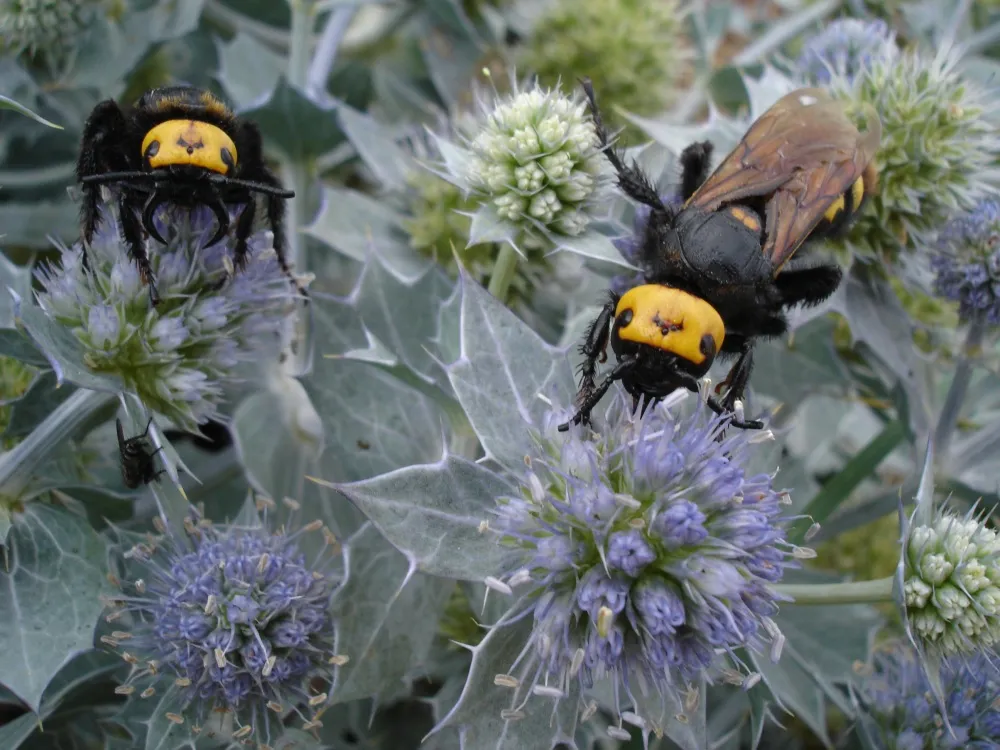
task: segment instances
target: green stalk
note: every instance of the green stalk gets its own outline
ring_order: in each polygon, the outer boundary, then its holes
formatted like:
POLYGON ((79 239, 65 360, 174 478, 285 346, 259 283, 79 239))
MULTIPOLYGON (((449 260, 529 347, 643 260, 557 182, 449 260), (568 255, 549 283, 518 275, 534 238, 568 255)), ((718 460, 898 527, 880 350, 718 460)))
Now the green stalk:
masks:
POLYGON ((956 367, 955 374, 945 400, 934 435, 934 453, 942 460, 946 460, 947 452, 957 424, 961 409, 971 381, 974 361, 979 355, 986 328, 984 317, 980 314, 970 322, 962 350, 961 357, 956 367))
POLYGON ((877 580, 823 584, 776 584, 771 587, 779 594, 791 597, 796 605, 827 605, 892 602, 894 577, 889 577, 877 580))
POLYGON ((507 293, 516 271, 518 259, 518 255, 515 249, 508 243, 504 243, 501 248, 491 275, 487 291, 503 303, 506 303, 507 293))
POLYGON ((58 406, 20 443, 10 451, 0 456, 0 486, 6 496, 16 496, 27 487, 36 468, 50 458, 57 448, 95 413, 115 401, 117 397, 114 393, 80 388, 58 406))

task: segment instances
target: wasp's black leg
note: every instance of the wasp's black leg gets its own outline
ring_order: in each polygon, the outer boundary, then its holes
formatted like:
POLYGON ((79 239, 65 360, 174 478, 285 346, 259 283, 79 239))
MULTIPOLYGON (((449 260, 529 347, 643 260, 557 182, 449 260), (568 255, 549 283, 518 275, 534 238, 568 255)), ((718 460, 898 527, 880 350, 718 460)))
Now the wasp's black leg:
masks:
POLYGON ((591 411, 603 397, 614 382, 624 377, 632 367, 634 367, 638 360, 637 356, 630 356, 622 359, 600 384, 593 388, 580 405, 578 411, 570 421, 559 426, 558 431, 563 432, 568 431, 571 424, 589 424, 591 411))
POLYGON ((581 83, 589 103, 599 142, 605 154, 618 174, 618 183, 623 192, 635 200, 652 208, 654 212, 671 213, 664 204, 655 188, 649 179, 634 163, 630 166, 625 165, 612 146, 608 132, 601 118, 592 84, 589 78, 582 78, 581 83))
POLYGON ((724 380, 716 389, 716 394, 720 391, 722 386, 728 386, 727 392, 722 401, 722 406, 730 412, 734 409, 736 400, 742 399, 753 369, 753 340, 747 339, 744 343, 738 359, 724 380))
POLYGON ((813 305, 819 304, 831 296, 837 289, 842 279, 842 270, 836 265, 820 265, 806 268, 789 268, 780 272, 774 282, 781 296, 783 306, 790 307, 798 304, 813 305))
POLYGON ((152 270, 144 245, 141 220, 139 214, 139 204, 129 197, 128 193, 123 192, 119 198, 119 217, 122 239, 127 248, 130 258, 137 264, 141 280, 149 286, 150 301, 153 306, 157 305, 159 301, 152 270))
MULTIPOLYGON (((85 177, 112 171, 124 171, 130 167, 123 150, 128 148, 127 134, 128 125, 125 115, 115 101, 109 99, 97 105, 91 113, 85 124, 75 171, 78 183, 85 177)), ((80 187, 82 199, 80 214, 84 269, 89 267, 87 251, 100 220, 101 186, 93 183, 82 183, 80 187)))
POLYGON ((585 400, 588 393, 592 391, 595 386, 597 363, 606 361, 606 351, 610 334, 610 323, 619 300, 618 296, 612 292, 608 300, 597 317, 590 326, 585 340, 578 350, 584 355, 585 360, 580 367, 580 387, 578 401, 585 400))
MULTIPOLYGON (((729 416, 730 420, 729 424, 734 427, 741 429, 763 429, 764 423, 758 420, 751 420, 745 421, 736 418, 731 409, 726 409, 713 395, 709 395, 706 399, 707 404, 716 414, 729 416)), ((692 376, 682 373, 678 373, 678 378, 681 384, 690 391, 697 394, 700 393, 698 380, 692 376)))
POLYGON ((696 191, 709 178, 711 158, 715 146, 709 141, 691 143, 680 155, 680 163, 682 168, 681 183, 681 197, 683 201, 689 200, 696 191))
MULTIPOLYGON (((237 135, 237 146, 243 165, 254 165, 238 177, 253 181, 275 188, 282 189, 281 180, 264 164, 261 134, 256 125, 250 122, 243 122, 237 135)), ((267 219, 273 235, 273 246, 280 268, 308 304, 309 298, 308 292, 294 277, 288 265, 286 253, 287 245, 285 230, 286 198, 266 194, 266 207, 267 219)))
POLYGON ((251 195, 244 207, 237 222, 233 262, 236 272, 243 270, 248 262, 249 256, 248 240, 252 232, 256 211, 256 199, 251 195))

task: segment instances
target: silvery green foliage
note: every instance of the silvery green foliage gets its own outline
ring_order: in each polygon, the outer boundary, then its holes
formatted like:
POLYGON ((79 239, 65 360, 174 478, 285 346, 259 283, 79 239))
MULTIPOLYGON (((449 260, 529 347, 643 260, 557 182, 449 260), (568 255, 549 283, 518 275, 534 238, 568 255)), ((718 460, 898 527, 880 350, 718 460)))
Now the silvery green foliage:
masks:
MULTIPOLYGON (((980 510, 997 504, 1000 397, 994 329, 975 325, 933 331, 959 354, 954 362, 915 334, 914 300, 899 297, 879 265, 854 264, 828 304, 789 315, 793 336, 760 343, 744 411, 767 420, 768 431, 711 437, 719 426, 695 394, 677 394, 639 418, 617 388, 595 409, 597 431, 552 429, 575 397, 580 342, 608 290, 639 282, 635 237, 649 217, 614 188, 571 70, 557 92, 534 88, 524 52, 545 45, 540 3, 425 0, 405 3, 143 1, 0 3, 0 10, 45 9, 4 28, 0 137, 0 427, 0 748, 151 748, 237 747, 474 750, 485 748, 795 748, 878 743, 932 725, 937 743, 988 738, 993 716, 967 689, 988 684, 993 526, 980 510), (156 219, 169 244, 147 243, 164 302, 154 311, 116 235, 113 209, 90 251, 94 274, 82 275, 73 168, 86 115, 107 96, 126 103, 153 86, 182 82, 215 90, 261 129, 266 159, 297 196, 287 204, 289 255, 297 272, 314 276, 306 308, 274 265, 266 222, 255 228, 250 269, 226 279, 230 240, 205 249, 205 212, 166 208, 156 219), (903 512, 894 578, 829 560, 842 534, 896 510, 900 497, 919 506, 903 512), (130 491, 121 483, 116 417, 129 437, 145 430, 158 480, 130 491), (878 667, 890 688, 879 693, 865 670, 879 626, 908 634, 915 657, 878 667), (510 285, 492 284, 504 243, 522 243, 529 229, 539 246, 516 258, 510 285), (503 61, 516 61, 522 86, 509 95, 483 92, 481 68, 506 81, 503 61), (950 645, 962 643, 974 675, 942 656, 932 637, 940 624, 950 645), (887 624, 870 603, 895 600, 904 616, 887 624), (941 595, 906 607, 919 582, 941 595)), ((648 172, 660 195, 676 200, 681 149, 709 138, 720 161, 755 118, 795 85, 810 49, 832 66, 832 80, 869 78, 886 46, 912 47, 893 64, 929 74, 905 86, 898 75, 872 101, 911 143, 945 132, 940 159, 887 140, 888 189, 873 200, 851 241, 884 242, 879 200, 922 206, 911 250, 950 263, 904 271, 960 314, 991 304, 992 213, 978 198, 992 186, 993 122, 969 103, 996 80, 994 15, 946 3, 909 4, 904 16, 833 24, 834 3, 816 1, 758 24, 732 3, 683 19, 696 74, 668 112, 609 112, 637 126, 616 145, 648 172), (956 42, 965 56, 934 69, 934 53, 956 42), (949 192, 957 163, 968 155, 965 187, 949 192)), ((602 29, 575 29, 568 13, 566 39, 594 39, 602 29)), ((616 65, 632 50, 607 50, 592 65, 616 65)), ((611 79, 650 85, 632 70, 608 70, 611 79)), ((716 363, 704 390, 723 381, 729 362, 716 363)), ((641 2, 601 0, 635 13, 641 2)), ((831 242, 805 252, 826 258, 831 242)))

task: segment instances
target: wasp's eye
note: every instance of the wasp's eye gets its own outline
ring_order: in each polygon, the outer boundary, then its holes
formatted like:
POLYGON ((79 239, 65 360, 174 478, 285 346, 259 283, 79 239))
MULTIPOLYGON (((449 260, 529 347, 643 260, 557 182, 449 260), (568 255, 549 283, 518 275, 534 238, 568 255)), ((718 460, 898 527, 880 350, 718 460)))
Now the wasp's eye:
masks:
POLYGON ((149 144, 145 154, 146 158, 154 157, 158 153, 160 146, 159 141, 155 140, 149 144))
POLYGON ((222 160, 225 165, 231 169, 231 168, 235 166, 235 161, 231 152, 228 148, 222 147, 220 155, 222 160))
POLYGON ((716 342, 710 334, 704 334, 700 341, 700 352, 707 358, 714 357, 717 352, 716 342))
POLYGON ((632 322, 633 318, 633 309, 626 309, 618 316, 617 323, 618 327, 624 327, 628 325, 632 322))

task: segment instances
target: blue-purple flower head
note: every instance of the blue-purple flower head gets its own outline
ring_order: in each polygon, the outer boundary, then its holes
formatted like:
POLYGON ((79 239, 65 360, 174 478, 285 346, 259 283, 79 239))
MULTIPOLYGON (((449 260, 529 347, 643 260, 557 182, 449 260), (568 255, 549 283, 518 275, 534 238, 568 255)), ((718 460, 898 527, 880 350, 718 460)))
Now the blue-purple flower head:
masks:
POLYGON ((934 287, 936 293, 945 298, 959 303, 959 316, 966 321, 979 318, 992 325, 1000 324, 1000 202, 991 199, 982 201, 970 212, 953 219, 944 226, 938 235, 937 252, 931 262, 935 276, 934 287))
POLYGON ((559 434, 554 427, 568 417, 564 411, 551 411, 518 497, 501 499, 490 526, 505 544, 524 551, 519 565, 487 583, 496 589, 521 595, 516 616, 534 618, 533 636, 507 675, 498 676, 498 683, 517 689, 508 717, 515 718, 531 694, 565 696, 577 682, 583 691, 605 676, 613 679, 621 718, 649 730, 662 725, 663 715, 639 717, 621 707, 650 685, 665 711, 701 676, 711 679, 719 666, 726 680, 749 687, 759 679, 736 655, 737 648, 768 649, 777 660, 784 639, 773 620, 780 599, 772 587, 795 562, 795 549, 786 542, 783 511, 787 495, 774 489, 769 474, 749 475, 743 467, 747 452, 760 435, 737 431, 717 441, 727 421, 699 409, 693 417, 674 419, 663 406, 648 409, 643 418, 631 414, 631 399, 618 389, 598 435, 577 427, 559 434))
POLYGON ((894 31, 883 20, 863 20, 846 18, 834 21, 822 31, 808 40, 796 62, 796 68, 803 79, 813 84, 823 85, 829 83, 834 75, 852 81, 862 69, 870 65, 872 61, 894 56, 898 50, 894 31))
POLYGON ((124 571, 118 580, 122 590, 112 603, 114 610, 107 619, 121 628, 101 640, 119 651, 133 670, 118 693, 149 699, 175 685, 183 696, 184 712, 166 717, 173 722, 202 721, 213 711, 234 714, 239 736, 267 742, 271 714, 280 719, 288 710, 317 709, 324 704, 333 666, 345 663, 347 657, 334 655, 334 623, 329 606, 337 581, 331 565, 337 542, 318 520, 290 533, 282 527, 272 533, 265 525, 249 526, 237 525, 219 526, 189 517, 181 534, 167 534, 135 544, 123 556, 124 571), (319 556, 311 560, 298 550, 301 536, 316 533, 325 537, 319 556))
MULTIPOLYGON (((641 267, 642 258, 641 256, 642 246, 651 210, 650 206, 642 205, 636 205, 631 234, 612 240, 612 242, 627 262, 641 267)), ((644 273, 642 271, 635 273, 626 273, 615 276, 610 280, 609 287, 615 293, 621 295, 635 286, 645 283, 644 273)), ((669 206, 679 210, 682 203, 680 196, 667 194, 660 197, 669 206)))
POLYGON ((875 654, 873 672, 865 682, 863 697, 873 730, 877 733, 885 750, 994 750, 1000 746, 1000 706, 997 702, 1000 686, 996 671, 986 655, 978 655, 970 659, 953 657, 943 662, 939 673, 947 719, 943 719, 925 670, 913 649, 898 643, 875 654))
POLYGON ((90 274, 83 268, 81 245, 63 249, 60 266, 41 266, 37 275, 44 289, 37 296, 39 304, 50 318, 69 329, 83 347, 83 364, 95 373, 118 376, 147 406, 185 429, 193 429, 213 416, 223 396, 224 386, 235 378, 238 364, 279 353, 281 331, 294 307, 295 290, 276 262, 270 231, 251 236, 249 263, 233 276, 229 272, 234 245, 230 237, 205 249, 216 228, 213 212, 203 206, 190 211, 169 207, 158 212, 154 223, 168 244, 149 243, 148 252, 161 300, 157 308, 150 305, 148 288, 141 283, 136 265, 131 261, 120 238, 118 222, 108 213, 88 252, 90 274))

